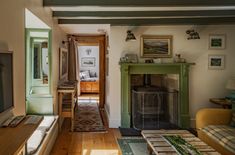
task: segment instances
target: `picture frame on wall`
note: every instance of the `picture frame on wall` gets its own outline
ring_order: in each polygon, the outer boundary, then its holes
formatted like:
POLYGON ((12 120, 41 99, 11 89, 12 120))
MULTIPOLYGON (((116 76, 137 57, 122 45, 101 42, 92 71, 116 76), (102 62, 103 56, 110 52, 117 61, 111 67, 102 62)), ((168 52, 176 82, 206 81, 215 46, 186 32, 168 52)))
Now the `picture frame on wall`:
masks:
POLYGON ((60 54, 59 58, 60 56, 59 64, 60 62, 60 79, 63 80, 67 80, 68 78, 68 50, 65 48, 60 48, 59 51, 60 51, 59 56, 60 54))
POLYGON ((208 55, 208 68, 211 69, 219 70, 219 69, 221 70, 225 68, 225 55, 208 55))
POLYGON ((209 37, 209 49, 219 49, 217 50, 225 49, 226 47, 226 35, 224 34, 210 34, 209 37))
POLYGON ((173 36, 171 35, 144 35, 140 37, 141 43, 141 57, 146 58, 167 58, 172 57, 172 42, 173 36))
POLYGON ((106 57, 106 75, 108 78, 109 74, 109 57, 106 57))
POLYGON ((95 57, 85 57, 81 58, 81 66, 84 67, 95 67, 95 57))

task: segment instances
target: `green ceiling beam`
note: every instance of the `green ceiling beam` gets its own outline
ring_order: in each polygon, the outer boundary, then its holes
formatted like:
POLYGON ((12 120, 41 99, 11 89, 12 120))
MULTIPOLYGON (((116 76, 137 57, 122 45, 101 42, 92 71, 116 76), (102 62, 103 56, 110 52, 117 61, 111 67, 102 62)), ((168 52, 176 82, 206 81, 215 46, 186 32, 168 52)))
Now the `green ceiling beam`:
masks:
POLYGON ((235 17, 216 17, 212 18, 168 18, 148 19, 59 19, 58 22, 60 24, 110 24, 114 26, 137 25, 135 26, 140 25, 194 25, 192 24, 201 25, 211 25, 216 24, 214 25, 229 24, 235 24, 235 17))
POLYGON ((168 7, 175 6, 233 6, 231 5, 235 6, 235 1, 233 0, 187 0, 43 0, 43 5, 46 6, 136 6, 140 7, 145 6, 152 6, 150 7, 159 6, 164 6, 168 7))
POLYGON ((88 11, 53 11, 53 17, 158 17, 177 16, 208 16, 206 17, 211 16, 215 17, 218 16, 227 16, 231 17, 231 16, 235 17, 235 10, 203 10, 199 11, 88 11))

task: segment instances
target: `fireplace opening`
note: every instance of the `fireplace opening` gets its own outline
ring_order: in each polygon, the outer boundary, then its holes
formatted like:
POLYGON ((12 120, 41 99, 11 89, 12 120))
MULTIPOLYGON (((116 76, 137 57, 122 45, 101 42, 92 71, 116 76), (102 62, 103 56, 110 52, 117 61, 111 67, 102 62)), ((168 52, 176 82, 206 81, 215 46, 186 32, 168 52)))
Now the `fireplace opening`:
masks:
POLYGON ((178 93, 177 89, 172 89, 167 85, 168 81, 167 75, 158 75, 144 74, 142 75, 134 75, 132 78, 131 103, 131 107, 132 127, 139 130, 148 129, 174 129, 178 128, 177 123, 178 125, 178 93))

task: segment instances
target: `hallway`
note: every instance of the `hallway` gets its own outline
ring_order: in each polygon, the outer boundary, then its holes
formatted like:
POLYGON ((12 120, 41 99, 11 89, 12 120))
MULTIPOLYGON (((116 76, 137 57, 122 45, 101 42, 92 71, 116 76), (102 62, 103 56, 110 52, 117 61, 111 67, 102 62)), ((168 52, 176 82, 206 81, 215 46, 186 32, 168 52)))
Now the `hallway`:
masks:
MULTIPOLYGON (((54 155, 121 155, 121 152, 116 141, 118 140, 116 139, 121 137, 120 133, 118 129, 110 129, 106 132, 70 132, 70 123, 69 119, 65 119, 61 130, 53 148, 51 154, 54 155)), ((104 122, 106 129, 107 127, 107 119, 106 118, 104 122)), ((102 112, 101 111, 102 117, 104 117, 104 113, 102 112)))

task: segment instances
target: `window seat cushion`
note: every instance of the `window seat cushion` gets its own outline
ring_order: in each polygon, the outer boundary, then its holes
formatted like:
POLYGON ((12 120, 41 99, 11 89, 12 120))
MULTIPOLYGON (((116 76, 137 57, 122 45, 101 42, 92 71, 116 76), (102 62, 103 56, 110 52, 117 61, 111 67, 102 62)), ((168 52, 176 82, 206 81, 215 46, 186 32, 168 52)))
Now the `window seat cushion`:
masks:
POLYGON ((235 128, 225 125, 209 125, 203 128, 202 129, 203 132, 218 143, 228 150, 235 154, 235 128))
POLYGON ((52 131, 49 131, 51 128, 53 124, 56 120, 59 117, 55 116, 44 116, 42 121, 32 135, 28 140, 27 143, 27 155, 32 155, 36 153, 41 145, 43 144, 43 141, 47 135, 48 134, 52 131))
POLYGON ((38 128, 38 129, 43 128, 41 129, 45 128, 46 131, 50 131, 49 130, 53 124, 55 120, 55 116, 44 116, 44 117, 38 128))
POLYGON ((38 129, 36 130, 35 130, 31 137, 28 139, 27 144, 27 155, 31 155, 35 153, 36 153, 36 152, 38 149, 43 140, 46 135, 46 133, 45 129, 38 129))

